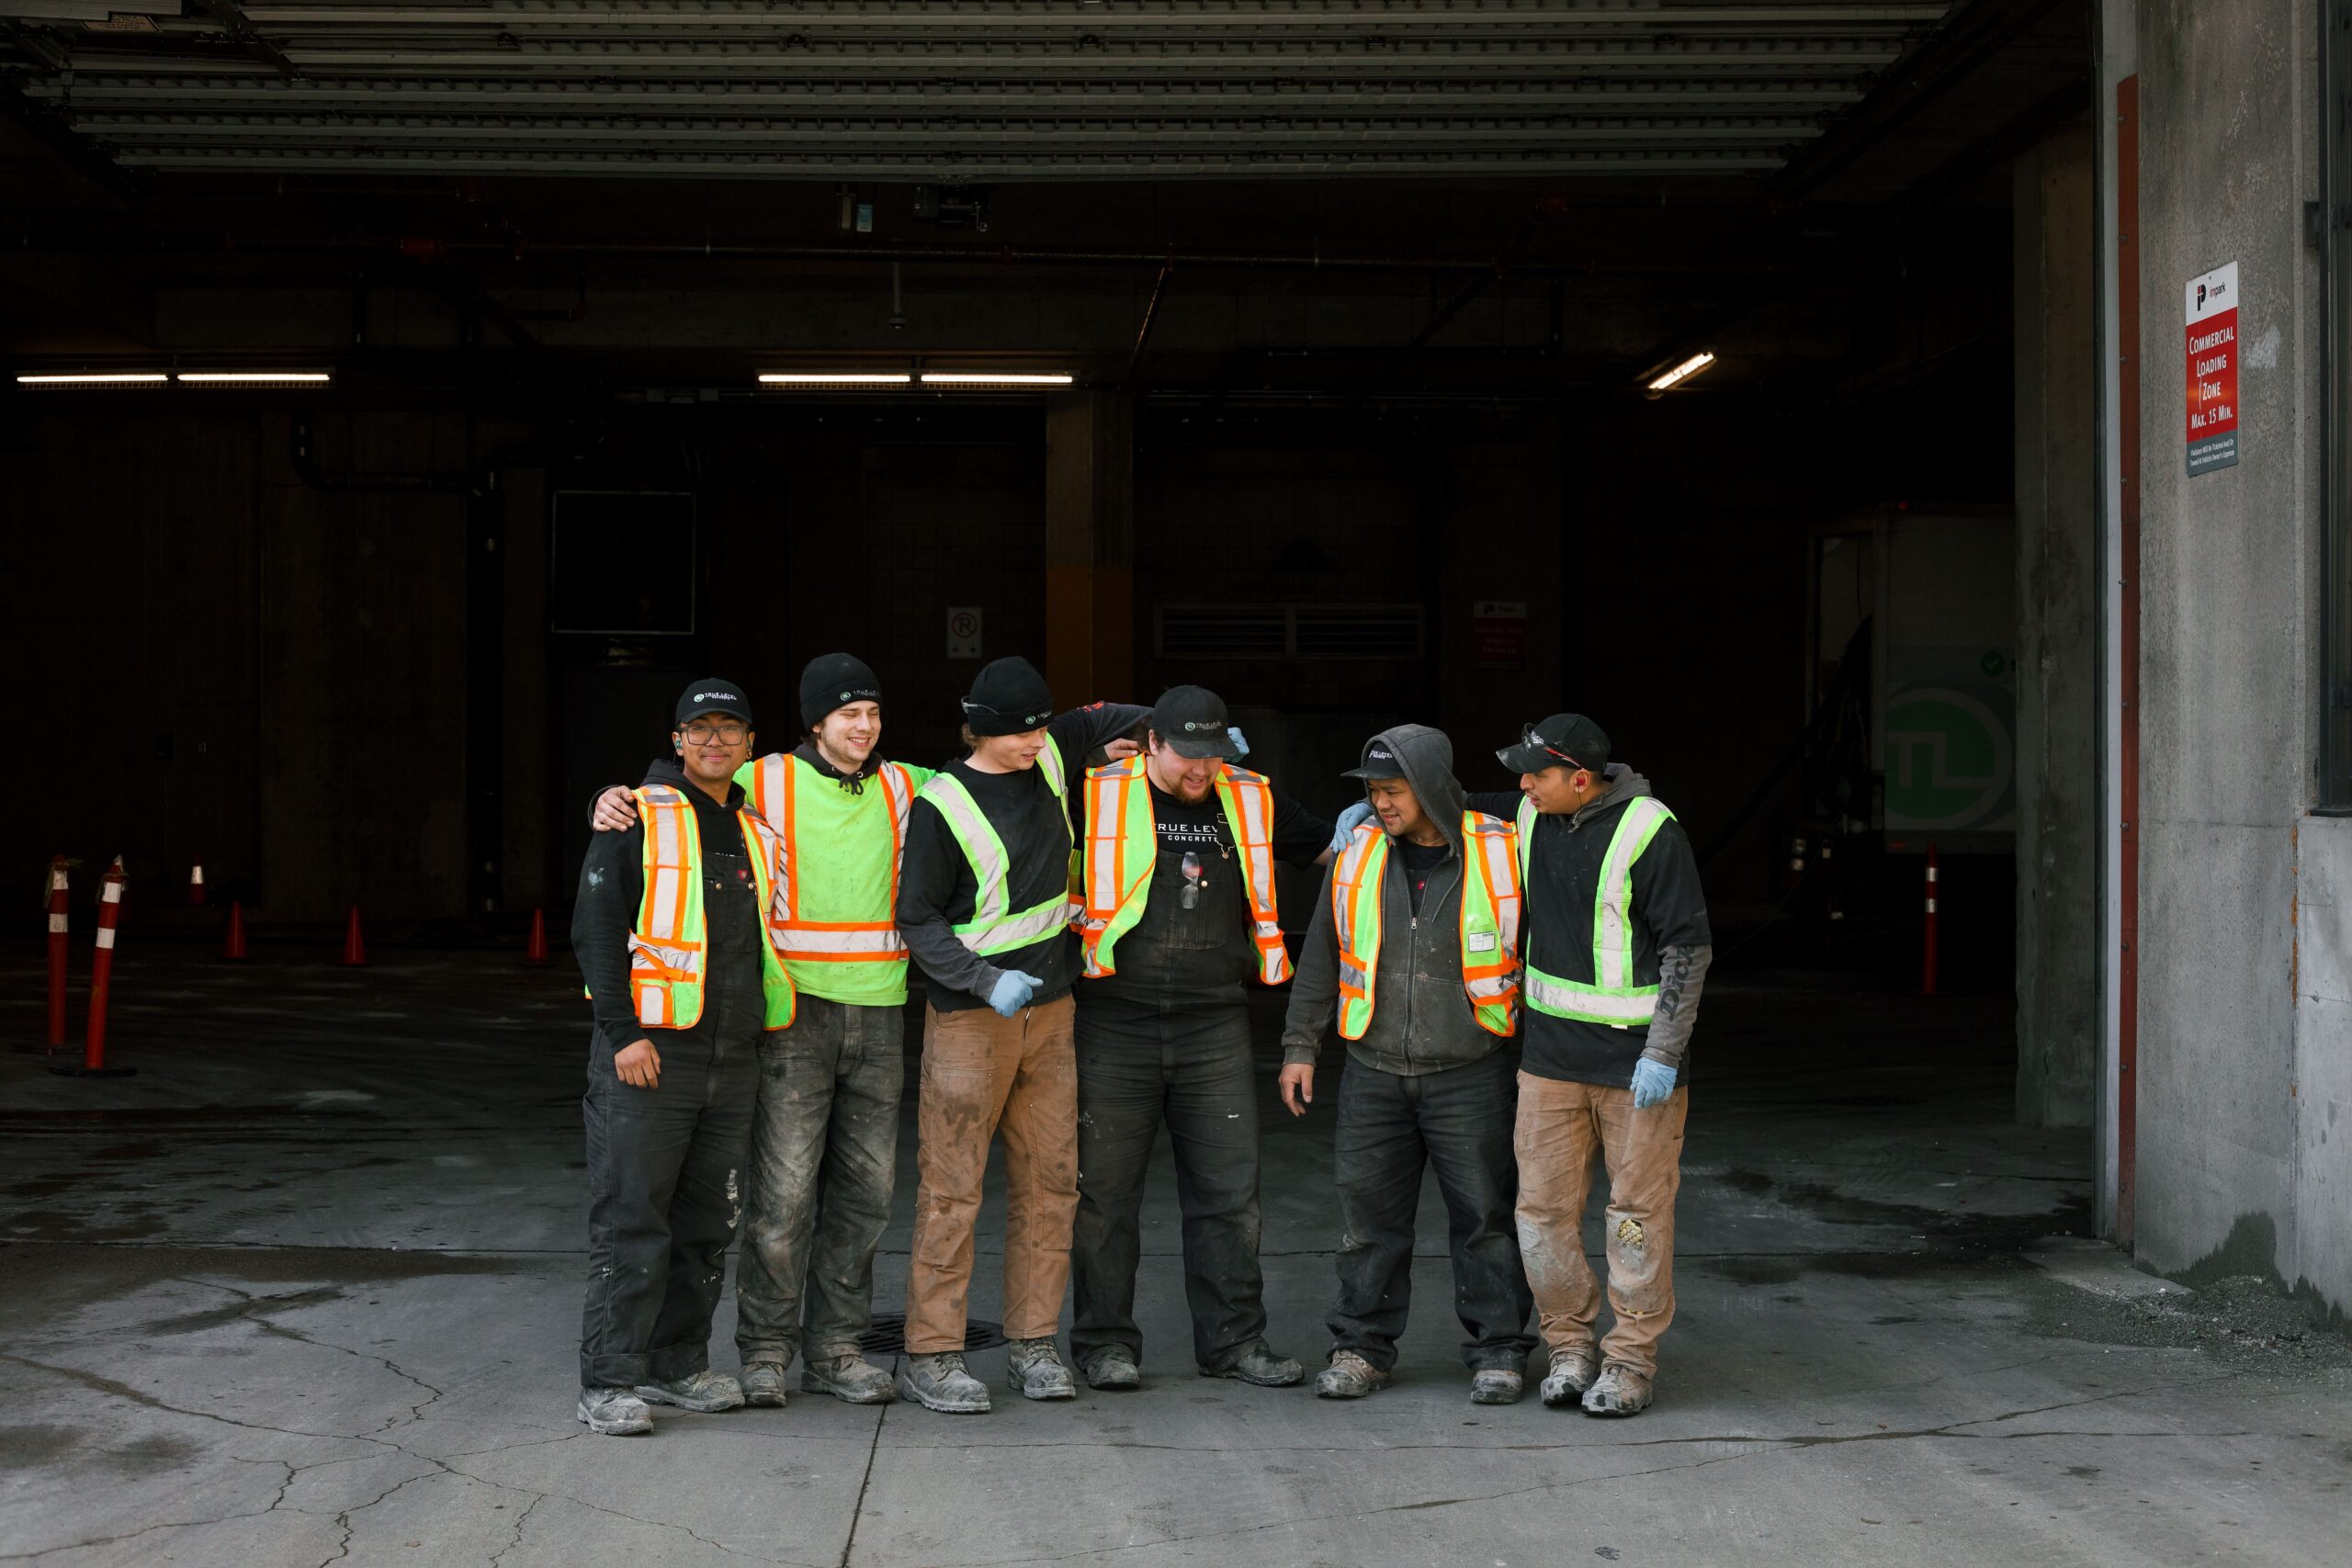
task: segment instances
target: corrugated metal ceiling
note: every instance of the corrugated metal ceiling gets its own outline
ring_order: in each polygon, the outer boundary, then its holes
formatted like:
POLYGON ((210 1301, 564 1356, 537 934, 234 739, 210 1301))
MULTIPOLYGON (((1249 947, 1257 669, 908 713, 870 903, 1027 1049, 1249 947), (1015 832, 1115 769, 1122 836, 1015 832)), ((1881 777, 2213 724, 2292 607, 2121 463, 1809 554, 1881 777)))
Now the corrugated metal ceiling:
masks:
POLYGON ((1493 175, 1733 175, 1777 170, 1947 17, 1946 0, 490 0, 482 5, 271 4, 163 0, 0 0, 22 95, 129 169, 564 174, 989 182, 1104 178, 1493 175))

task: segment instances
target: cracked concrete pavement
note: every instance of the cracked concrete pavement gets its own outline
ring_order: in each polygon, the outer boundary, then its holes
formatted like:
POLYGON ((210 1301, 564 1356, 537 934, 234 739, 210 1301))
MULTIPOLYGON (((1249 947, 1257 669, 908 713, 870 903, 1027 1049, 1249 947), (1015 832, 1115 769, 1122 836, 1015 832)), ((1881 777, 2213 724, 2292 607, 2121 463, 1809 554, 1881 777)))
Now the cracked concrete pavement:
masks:
MULTIPOLYGON (((205 1565, 780 1563, 813 1568, 1003 1568, 1012 1564, 1388 1564, 2140 1562, 2155 1559, 2351 1563, 2352 1355, 2131 1343, 2093 1298, 2142 1281, 2124 1258, 2076 1239, 2088 1224, 2086 1138, 2011 1126, 2004 998, 1873 996, 1804 976, 1724 976, 1702 1019, 1679 1240, 1679 1320, 1666 1341, 1658 1406, 1633 1422, 1467 1403, 1434 1188, 1425 1193, 1414 1317, 1392 1390, 1353 1404, 1195 1377, 1188 1362, 1170 1176, 1163 1148, 1148 1201, 1142 1289, 1147 1387, 1040 1406, 1003 1393, 1001 1350, 973 1358, 1000 1397, 986 1419, 842 1404, 795 1391, 787 1409, 703 1416, 660 1409, 651 1440, 591 1438, 571 1416, 582 1257, 578 1091, 582 1010, 562 974, 463 953, 401 953, 356 973, 303 952, 227 971, 192 949, 125 942, 114 1042, 138 1078, 77 1082, 0 1055, 0 1128, 17 1156, 0 1178, 0 1562, 205 1565)), ((1297 1123, 1272 1108, 1274 1017, 1260 1021, 1267 1082, 1265 1266, 1277 1348, 1319 1360, 1330 1286, 1329 1103, 1297 1123)), ((910 1162, 877 1269, 877 1302, 894 1308, 904 1280, 910 1162)), ((974 1312, 995 1316, 1001 1186, 992 1172, 974 1312)), ((37 1027, 38 987, 14 987, 0 1008, 13 1039, 37 1027)), ((731 1299, 722 1309, 716 1360, 731 1367, 731 1299)))

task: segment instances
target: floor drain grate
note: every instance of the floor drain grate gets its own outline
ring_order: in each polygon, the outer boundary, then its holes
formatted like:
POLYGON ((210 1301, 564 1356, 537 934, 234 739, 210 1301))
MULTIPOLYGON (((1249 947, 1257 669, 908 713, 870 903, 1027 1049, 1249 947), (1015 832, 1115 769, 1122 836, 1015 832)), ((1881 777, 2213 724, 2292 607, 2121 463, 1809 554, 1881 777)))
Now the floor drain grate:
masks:
MULTIPOLYGON (((857 1343, 864 1351, 875 1354, 899 1354, 904 1351, 905 1321, 903 1314, 875 1314, 870 1329, 857 1337, 857 1343)), ((969 1352, 1003 1346, 1006 1341, 1001 1324, 973 1317, 967 1321, 965 1348, 969 1352)))

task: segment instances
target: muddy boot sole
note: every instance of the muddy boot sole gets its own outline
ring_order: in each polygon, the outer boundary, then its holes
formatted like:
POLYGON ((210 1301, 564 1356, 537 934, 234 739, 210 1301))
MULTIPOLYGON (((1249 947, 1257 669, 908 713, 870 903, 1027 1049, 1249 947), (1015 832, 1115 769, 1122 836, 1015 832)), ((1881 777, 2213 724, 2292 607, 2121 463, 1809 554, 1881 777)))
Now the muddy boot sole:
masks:
POLYGON ((911 1401, 929 1410, 944 1414, 986 1414, 992 1412, 992 1405, 984 1390, 978 1396, 957 1399, 928 1395, 901 1371, 895 1383, 899 1399, 911 1401))

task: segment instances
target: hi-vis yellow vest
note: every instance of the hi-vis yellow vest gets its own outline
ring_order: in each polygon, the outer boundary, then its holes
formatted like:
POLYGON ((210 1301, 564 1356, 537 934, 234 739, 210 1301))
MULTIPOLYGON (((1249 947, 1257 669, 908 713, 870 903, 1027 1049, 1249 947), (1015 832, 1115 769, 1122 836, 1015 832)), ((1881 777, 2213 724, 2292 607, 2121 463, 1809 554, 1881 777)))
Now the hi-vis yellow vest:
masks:
MULTIPOLYGON (((1624 1028, 1651 1022, 1660 987, 1634 984, 1632 869, 1672 812, 1652 796, 1631 800, 1620 813, 1598 878, 1591 920, 1593 982, 1588 983, 1544 973, 1529 961, 1523 976, 1528 1006, 1552 1016, 1624 1028)), ((1538 816, 1532 801, 1524 801, 1517 818, 1520 870, 1524 880, 1538 816)))
MULTIPOLYGON (((701 849, 694 806, 673 786, 650 785, 634 790, 644 830, 642 905, 629 942, 631 995, 638 1021, 644 1028, 684 1029, 697 1022, 703 1008, 707 950, 701 849)), ((761 949, 765 1030, 783 1030, 794 1021, 796 992, 783 966, 776 917, 782 908, 778 889, 787 871, 783 841, 771 827, 746 807, 736 813, 749 852, 764 939, 761 949)))
MULTIPOLYGON (((1521 967, 1517 949, 1523 900, 1515 828, 1497 817, 1465 810, 1462 823, 1464 864, 1459 925, 1464 987, 1477 1023, 1491 1033, 1507 1037, 1517 1030, 1521 967)), ((1375 822, 1359 826, 1332 870, 1330 896, 1339 951, 1339 1033, 1346 1040, 1362 1039, 1374 1017, 1382 933, 1382 878, 1389 855, 1389 840, 1375 822)))
MULTIPOLYGON (((1136 756, 1089 772, 1085 792, 1087 835, 1083 870, 1083 908, 1080 923, 1087 977, 1097 978, 1114 974, 1115 941, 1140 921, 1156 861, 1156 828, 1145 757, 1136 756)), ((1258 978, 1270 987, 1288 981, 1293 971, 1280 928, 1271 840, 1273 807, 1271 786, 1263 776, 1221 762, 1214 786, 1236 845, 1258 955, 1258 978)))
POLYGON ((795 963, 906 963, 908 950, 893 919, 907 822, 918 785, 909 768, 895 762, 879 763, 873 775, 887 802, 889 834, 887 846, 878 833, 813 835, 804 842, 796 808, 797 781, 805 764, 787 752, 760 758, 741 773, 752 807, 782 837, 786 858, 778 880, 776 932, 782 937, 782 956, 795 963), (877 919, 863 920, 815 919, 803 918, 804 897, 811 886, 854 883, 888 889, 877 919), (887 850, 887 867, 878 863, 887 850))
MULTIPOLYGON (((941 813, 976 875, 975 908, 972 919, 950 927, 958 941, 976 955, 986 957, 1030 946, 1068 927, 1078 911, 1075 903, 1061 890, 1038 904, 1018 911, 1010 908, 1010 852, 966 786, 950 772, 940 772, 925 782, 917 794, 941 813)), ((1050 739, 1037 756, 1035 766, 1048 788, 1068 835, 1067 777, 1058 745, 1050 739)))

